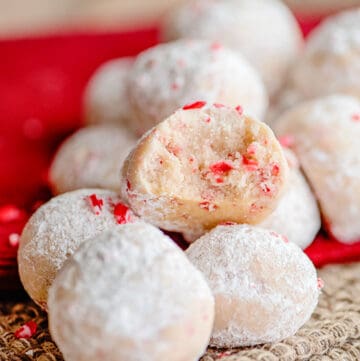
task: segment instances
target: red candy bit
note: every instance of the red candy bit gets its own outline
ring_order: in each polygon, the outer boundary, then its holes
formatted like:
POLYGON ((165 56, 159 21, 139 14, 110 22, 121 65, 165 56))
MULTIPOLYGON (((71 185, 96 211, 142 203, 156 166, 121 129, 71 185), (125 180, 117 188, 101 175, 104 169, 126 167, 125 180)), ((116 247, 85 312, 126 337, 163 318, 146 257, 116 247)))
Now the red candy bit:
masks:
POLYGON ((280 137, 279 136, 278 140, 281 145, 286 148, 289 148, 293 146, 295 142, 295 140, 293 136, 291 135, 285 135, 280 137))
POLYGON ((250 144, 247 148, 247 150, 246 150, 248 155, 255 155, 257 151, 257 144, 254 142, 250 144))
POLYGON ((205 119, 206 124, 207 123, 210 123, 211 122, 211 118, 209 117, 205 119))
POLYGON ((242 106, 239 105, 235 107, 235 109, 239 114, 240 115, 244 114, 243 113, 243 109, 242 106))
POLYGON ((130 182, 127 178, 126 184, 127 188, 127 191, 130 191, 132 187, 130 182))
POLYGON ((271 193, 271 189, 266 183, 262 183, 261 185, 261 189, 263 193, 268 194, 270 195, 271 193))
POLYGON ((318 278, 317 281, 317 286, 319 290, 323 289, 324 287, 324 281, 320 278, 318 278))
POLYGON ((214 163, 209 167, 211 172, 215 174, 221 175, 227 173, 232 170, 234 169, 234 167, 230 162, 224 161, 221 161, 214 163))
POLYGON ((242 163, 246 168, 249 171, 253 171, 257 170, 258 166, 258 161, 256 159, 252 159, 248 158, 247 157, 243 155, 242 158, 242 163))
POLYGON ((215 42, 211 44, 211 50, 216 51, 221 50, 223 48, 222 44, 219 43, 219 42, 215 42))
POLYGON ((272 176, 278 176, 280 172, 280 168, 279 165, 275 164, 274 164, 271 169, 271 172, 272 176))
POLYGON ((159 159, 159 164, 162 165, 163 164, 163 160, 161 159, 159 159))
POLYGON ((23 325, 15 331, 14 336, 19 339, 19 338, 23 338, 27 339, 32 337, 36 332, 38 326, 36 322, 33 321, 29 321, 23 325))
POLYGON ((195 157, 189 157, 189 162, 192 163, 193 163, 195 159, 193 158, 195 157))
POLYGON ((180 155, 179 154, 182 150, 182 148, 176 145, 172 144, 168 144, 166 147, 168 151, 172 154, 176 156, 180 155))
POLYGON ((226 356, 230 356, 232 355, 231 351, 226 351, 221 353, 216 356, 216 359, 220 359, 226 357, 226 356))
POLYGON ((204 101, 199 101, 189 104, 186 105, 181 109, 185 110, 198 109, 203 108, 206 104, 206 102, 204 101))
POLYGON ((238 224, 237 223, 230 221, 225 221, 227 222, 223 222, 218 225, 226 226, 230 226, 238 224))
POLYGON ((17 233, 11 233, 9 236, 9 244, 13 247, 18 247, 19 245, 20 235, 17 233))
POLYGON ((289 243, 289 239, 284 235, 281 235, 282 240, 286 243, 289 243))
POLYGON ((103 199, 99 198, 97 198, 96 194, 91 194, 93 195, 88 196, 90 203, 90 204, 94 211, 95 215, 99 215, 101 213, 103 205, 104 204, 103 199))
POLYGON ((215 103, 212 105, 216 108, 222 108, 227 107, 223 104, 219 103, 215 103))
POLYGON ((353 114, 352 117, 352 121, 356 122, 360 122, 360 113, 356 113, 358 114, 353 114))
POLYGON ((125 224, 131 221, 131 212, 129 208, 123 204, 121 203, 119 203, 114 206, 114 213, 113 211, 116 220, 118 224, 125 224))
POLYGON ((0 223, 7 223, 15 221, 17 221, 23 218, 24 214, 24 212, 15 206, 10 204, 8 205, 4 205, 0 207, 0 223))
POLYGON ((215 179, 216 183, 220 184, 224 183, 224 179, 221 177, 216 177, 215 179))
POLYGON ((216 211, 215 210, 219 207, 215 204, 211 203, 207 201, 205 201, 200 203, 199 202, 199 206, 200 208, 210 212, 216 211))

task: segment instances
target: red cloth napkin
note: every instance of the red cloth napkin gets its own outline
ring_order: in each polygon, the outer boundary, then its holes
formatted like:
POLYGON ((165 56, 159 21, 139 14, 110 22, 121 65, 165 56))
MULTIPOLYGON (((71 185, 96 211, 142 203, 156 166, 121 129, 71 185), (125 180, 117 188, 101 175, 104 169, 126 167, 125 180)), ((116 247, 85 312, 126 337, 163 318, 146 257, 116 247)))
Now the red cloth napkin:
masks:
MULTIPOLYGON (((16 239, 27 219, 37 206, 51 197, 47 184, 47 170, 54 150, 62 139, 81 125, 82 95, 86 83, 93 72, 101 63, 111 58, 135 55, 144 49, 157 43, 157 29, 149 29, 124 33, 55 35, 33 38, 0 41, 0 264, 0 288, 16 287, 16 239)), ((345 246, 320 235, 313 245, 306 252, 317 266, 321 266, 330 262, 341 262, 360 259, 360 243, 352 246, 345 246)), ((303 23, 304 32, 308 32, 313 27, 312 23, 303 23)))

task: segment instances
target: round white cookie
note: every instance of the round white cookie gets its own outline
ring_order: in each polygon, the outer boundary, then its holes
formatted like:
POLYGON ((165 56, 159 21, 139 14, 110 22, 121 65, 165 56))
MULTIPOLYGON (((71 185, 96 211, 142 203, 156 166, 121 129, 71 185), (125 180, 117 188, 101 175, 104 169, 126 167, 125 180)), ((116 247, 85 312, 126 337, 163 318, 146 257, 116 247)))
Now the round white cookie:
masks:
POLYGON ((355 6, 360 6, 360 0, 283 0, 295 13, 308 16, 310 17, 317 16, 327 15, 331 13, 355 6))
POLYGON ((85 122, 89 124, 106 124, 127 125, 131 120, 131 110, 129 104, 127 93, 128 79, 129 73, 133 63, 133 58, 120 58, 112 60, 106 62, 97 69, 90 79, 85 90, 84 97, 84 110, 85 122))
POLYGON ((300 104, 286 112, 275 124, 275 128, 279 136, 292 137, 292 148, 298 156, 302 167, 319 201, 326 227, 335 238, 344 243, 353 243, 360 240, 360 143, 360 102, 357 98, 341 95, 334 95, 300 104))
POLYGON ((122 175, 122 194, 135 213, 149 222, 169 231, 185 233, 187 239, 193 240, 221 222, 230 221, 241 223, 258 223, 273 211, 281 197, 288 179, 288 166, 281 146, 268 126, 242 113, 242 109, 234 109, 219 105, 209 105, 204 102, 195 102, 177 111, 146 134, 132 151, 124 164, 122 175))
POLYGON ((120 172, 124 161, 130 151, 136 143, 136 137, 124 128, 109 125, 107 126, 93 126, 81 129, 76 132, 65 140, 59 148, 51 164, 49 175, 49 179, 53 193, 58 194, 82 188, 101 188, 119 191, 120 187, 120 172))
POLYGON ((137 217, 125 206, 121 202, 119 196, 113 192, 99 189, 82 189, 57 196, 39 208, 28 221, 21 235, 18 256, 18 262, 20 278, 25 289, 32 299, 43 308, 47 308, 48 289, 52 283, 57 273, 64 263, 74 252, 78 247, 82 243, 106 230, 116 228, 127 222, 135 221, 137 217))
POLYGON ((163 40, 173 40, 185 37, 207 39, 214 41, 221 41, 225 45, 243 54, 262 76, 270 95, 274 95, 280 87, 291 64, 297 56, 302 45, 302 36, 298 24, 288 8, 279 0, 227 0, 223 1, 213 0, 191 0, 184 2, 165 17, 163 27, 163 40))
POLYGON ((214 300, 208 285, 200 272, 190 263, 185 255, 171 240, 155 227, 140 222, 135 224, 124 225, 119 229, 102 233, 82 246, 64 266, 56 278, 49 292, 49 326, 51 334, 67 361, 118 361, 122 360, 131 361, 197 361, 205 351, 210 337, 214 316, 214 300))
POLYGON ((271 231, 257 227, 245 225, 225 225, 218 226, 191 245, 186 252, 189 258, 198 269, 202 271, 210 286, 215 297, 215 322, 210 345, 217 347, 239 347, 279 341, 294 334, 310 317, 317 304, 319 292, 316 271, 312 263, 298 246, 271 231))
POLYGON ((290 73, 289 86, 300 95, 302 99, 307 99, 339 93, 344 93, 360 97, 360 7, 354 10, 347 11, 331 17, 326 20, 317 28, 311 33, 302 55, 290 73))
POLYGON ((129 77, 129 96, 134 115, 132 125, 137 133, 143 133, 167 117, 177 109, 186 104, 201 100, 213 103, 219 102, 231 106, 241 105, 250 113, 262 120, 266 110, 268 101, 265 88, 259 76, 249 63, 238 54, 223 47, 218 43, 196 40, 181 40, 166 44, 158 45, 145 51, 139 55, 135 62, 129 77))
POLYGON ((289 180, 284 194, 275 210, 262 222, 258 226, 274 231, 287 237, 289 241, 293 242, 303 249, 309 246, 314 240, 321 227, 321 217, 315 197, 300 169, 298 160, 291 150, 285 148, 285 154, 288 160, 290 170, 289 175, 289 180))

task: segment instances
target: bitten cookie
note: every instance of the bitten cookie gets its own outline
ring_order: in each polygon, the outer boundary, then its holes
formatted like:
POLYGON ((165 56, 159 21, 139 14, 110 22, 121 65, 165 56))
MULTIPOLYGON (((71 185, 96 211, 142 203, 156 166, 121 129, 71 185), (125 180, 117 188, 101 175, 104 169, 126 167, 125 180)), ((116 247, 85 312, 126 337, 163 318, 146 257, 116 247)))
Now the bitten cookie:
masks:
POLYGON ((49 179, 52 190, 55 194, 58 194, 82 188, 103 188, 118 191, 121 167, 126 157, 132 148, 136 143, 136 137, 124 128, 109 125, 107 126, 94 126, 81 129, 76 132, 64 141, 58 150, 52 162, 49 174, 49 179))
POLYGON ((47 308, 48 289, 52 283, 57 273, 64 263, 74 252, 78 247, 82 243, 106 230, 117 228, 120 224, 135 221, 137 217, 125 206, 121 202, 120 198, 114 192, 97 189, 82 189, 55 197, 38 209, 29 220, 22 232, 18 254, 19 273, 23 286, 32 299, 43 308, 47 308))
POLYGON ((297 158, 291 150, 285 148, 285 153, 290 169, 287 187, 276 209, 262 222, 258 226, 275 231, 287 237, 289 241, 293 242, 303 249, 304 249, 312 243, 321 226, 321 220, 317 202, 308 184, 299 167, 299 163, 297 158))
POLYGON ((189 258, 198 269, 202 271, 210 286, 215 297, 215 322, 210 344, 216 347, 235 347, 248 346, 271 342, 276 342, 293 335, 310 317, 317 304, 319 292, 316 271, 312 263, 299 247, 271 231, 256 227, 245 225, 218 226, 191 245, 186 252, 189 258))
POLYGON ((233 106, 240 104, 246 108, 248 112, 262 120, 268 103, 266 92, 263 84, 259 76, 249 63, 238 54, 223 47, 218 43, 196 40, 181 40, 171 43, 158 45, 145 51, 139 55, 135 62, 129 77, 129 97, 133 110, 134 118, 131 124, 137 133, 141 134, 172 114, 177 109, 186 104, 191 103, 200 99, 211 103, 218 102, 233 106))
POLYGON ((131 112, 127 94, 128 76, 134 60, 133 58, 120 58, 114 60, 108 61, 99 67, 90 79, 85 90, 84 97, 84 110, 85 122, 89 124, 106 124, 127 125, 131 120, 131 112))
POLYGON ((218 104, 209 106, 202 101, 185 106, 167 119, 155 127, 142 138, 124 163, 122 183, 122 194, 135 212, 149 222, 166 230, 186 233, 188 239, 194 239, 221 222, 232 221, 240 223, 257 223, 263 220, 276 206, 284 189, 287 179, 288 167, 282 148, 269 127, 265 124, 242 114, 242 108, 232 109, 218 104))
POLYGON ((303 54, 290 72, 289 87, 294 89, 303 99, 307 99, 339 93, 344 93, 360 97, 360 7, 354 10, 343 12, 327 19, 311 33, 306 44, 303 54))
POLYGON ((302 45, 302 36, 298 24, 289 10, 281 1, 273 0, 227 0, 223 1, 211 0, 192 0, 184 2, 165 17, 162 31, 164 40, 173 40, 181 38, 199 38, 222 42, 227 46, 243 54, 262 76, 270 95, 273 96, 281 86, 289 66, 296 58, 302 45))
POLYGON ((275 124, 275 128, 279 136, 291 137, 291 147, 297 155, 308 179, 319 201, 326 227, 335 238, 344 243, 353 243, 360 240, 360 142, 360 101, 355 98, 339 95, 335 95, 312 101, 306 102, 293 108, 284 114, 275 124))
POLYGON ((153 226, 140 222, 135 224, 125 225, 119 229, 103 233, 82 245, 57 276, 49 292, 49 326, 51 334, 67 361, 154 361, 197 361, 205 351, 210 337, 214 316, 214 300, 210 290, 203 276, 189 261, 185 255, 170 239, 153 226))

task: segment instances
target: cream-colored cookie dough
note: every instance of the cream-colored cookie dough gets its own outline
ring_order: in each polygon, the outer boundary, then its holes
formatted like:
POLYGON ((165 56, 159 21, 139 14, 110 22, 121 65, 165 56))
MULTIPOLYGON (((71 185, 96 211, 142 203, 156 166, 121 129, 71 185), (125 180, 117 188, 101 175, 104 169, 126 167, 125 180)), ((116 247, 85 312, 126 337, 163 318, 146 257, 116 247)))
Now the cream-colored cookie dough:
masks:
POLYGON ((165 17, 163 27, 163 40, 173 40, 186 37, 206 39, 214 41, 221 41, 225 45, 243 54, 262 76, 270 95, 274 95, 280 87, 286 75, 288 68, 298 55, 302 45, 302 36, 298 24, 288 8, 279 0, 191 0, 184 2, 165 17))
POLYGON ((360 7, 354 10, 347 11, 331 17, 326 20, 317 28, 313 31, 309 37, 302 55, 294 66, 290 73, 289 86, 294 91, 299 94, 302 99, 307 99, 339 93, 344 93, 360 97, 360 7))
POLYGON ((49 327, 52 335, 67 361, 170 361, 197 361, 206 350, 211 332, 214 318, 214 298, 203 276, 189 261, 180 249, 158 229, 145 223, 140 223, 125 225, 116 231, 104 232, 82 246, 65 265, 56 278, 49 292, 49 327))
POLYGON ((182 40, 153 47, 140 54, 135 62, 129 77, 129 96, 135 117, 131 123, 137 133, 141 134, 172 114, 175 110, 186 104, 199 100, 207 101, 213 103, 217 102, 233 106, 240 104, 258 119, 262 120, 266 110, 268 101, 265 88, 259 76, 249 63, 238 54, 223 47, 220 43, 196 40, 182 40))
POLYGON ((121 168, 126 157, 136 143, 136 137, 130 132, 124 128, 109 125, 107 126, 93 126, 80 129, 64 141, 57 152, 50 167, 49 178, 52 190, 56 194, 62 193, 82 188, 101 188, 119 191, 120 185, 120 174, 121 168))
POLYGON ((131 120, 131 112, 127 94, 128 78, 134 59, 132 58, 121 58, 108 61, 99 67, 90 79, 85 90, 84 97, 84 110, 85 122, 89 124, 113 124, 126 126, 131 120))
POLYGON ((360 101, 352 97, 341 95, 335 95, 299 104, 287 112, 275 123, 275 128, 279 136, 292 137, 292 148, 298 156, 302 167, 319 201, 327 229, 340 241, 346 243, 353 243, 360 240, 360 130, 360 101))
POLYGON ((283 0, 295 13, 311 17, 319 15, 327 15, 331 13, 355 6, 360 6, 360 0, 283 0))
POLYGON ((23 230, 20 240, 20 247, 18 253, 18 261, 20 278, 25 289, 32 299, 43 308, 47 308, 48 289, 52 283, 57 273, 64 263, 82 243, 106 230, 118 228, 120 224, 135 221, 137 217, 125 206, 121 202, 119 196, 113 192, 99 189, 82 189, 57 196, 39 208, 31 217, 23 230))
POLYGON ((239 347, 279 341, 294 334, 310 317, 317 304, 319 292, 316 271, 312 263, 299 247, 276 233, 257 227, 245 225, 229 225, 217 227, 192 244, 186 252, 189 258, 198 269, 203 272, 215 296, 215 322, 210 345, 217 347, 239 347))
POLYGON ((288 185, 276 209, 262 222, 258 226, 275 231, 287 237, 289 241, 293 242, 303 249, 304 249, 312 243, 321 226, 321 220, 317 202, 308 184, 299 167, 299 163, 293 152, 289 149, 285 149, 285 154, 288 160, 290 171, 288 185))
POLYGON ((265 124, 242 114, 242 109, 234 109, 219 105, 208 105, 202 102, 196 102, 181 109, 155 127, 142 138, 124 163, 122 185, 122 194, 135 212, 149 222, 167 230, 186 233, 187 239, 193 239, 222 222, 231 221, 242 223, 259 223, 275 208, 286 185, 288 173, 288 167, 282 148, 269 127, 265 124))

